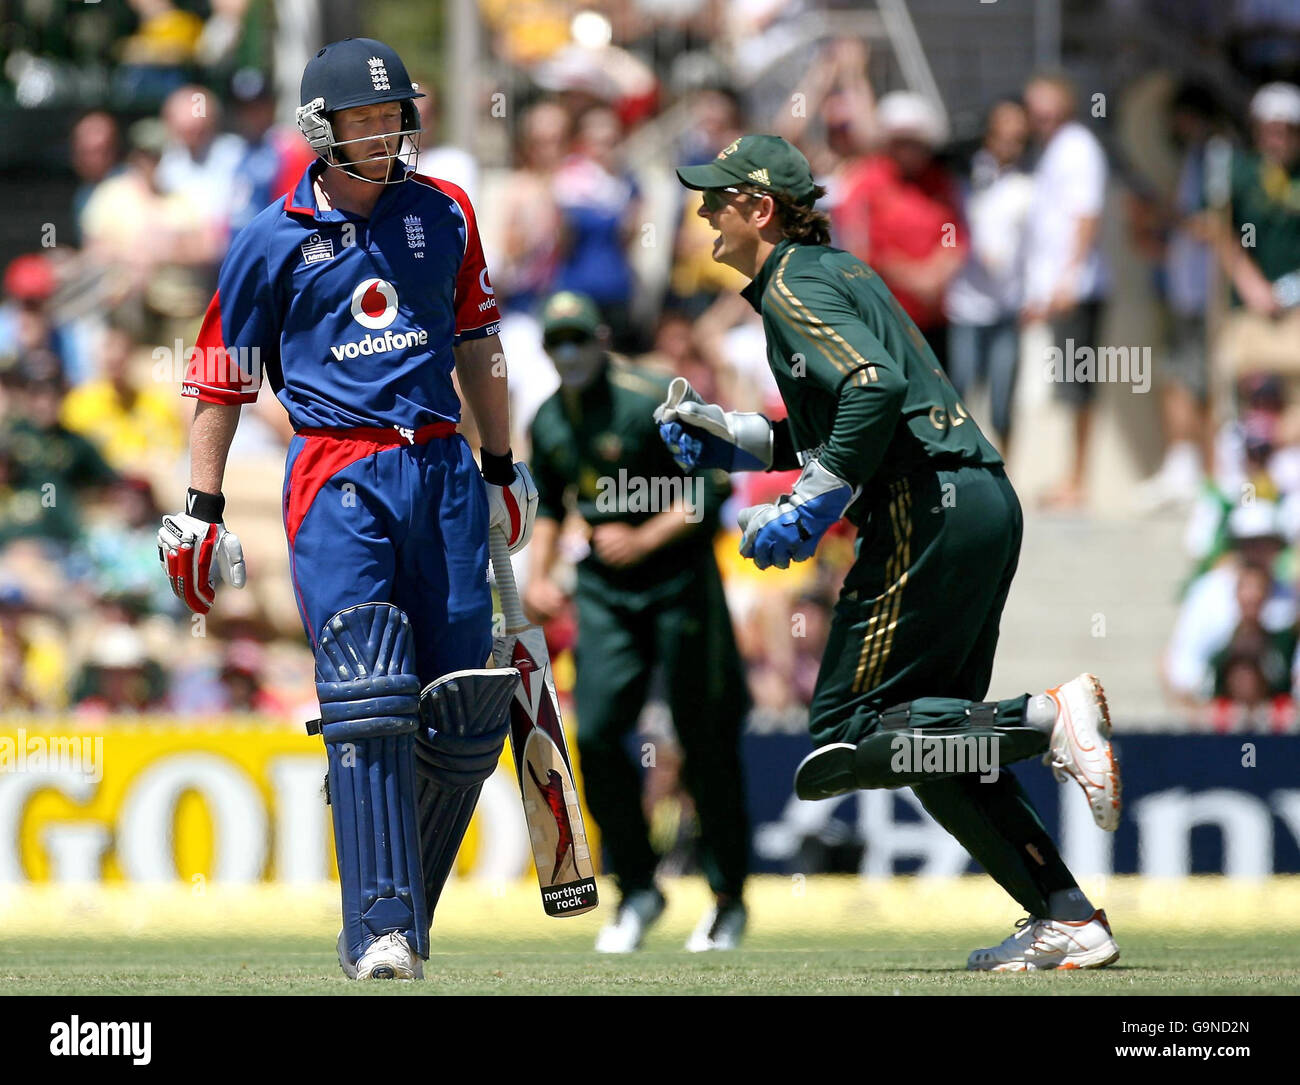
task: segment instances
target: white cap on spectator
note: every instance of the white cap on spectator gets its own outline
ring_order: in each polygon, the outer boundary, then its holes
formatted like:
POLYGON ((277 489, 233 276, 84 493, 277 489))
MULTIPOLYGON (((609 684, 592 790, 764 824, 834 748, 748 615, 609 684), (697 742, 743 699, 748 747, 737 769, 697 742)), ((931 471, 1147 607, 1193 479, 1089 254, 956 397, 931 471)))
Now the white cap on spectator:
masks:
POLYGON ((922 95, 908 91, 894 91, 884 95, 878 102, 876 113, 877 124, 884 137, 913 137, 933 148, 937 148, 946 142, 948 134, 946 121, 933 103, 922 95))
POLYGON ((1228 521, 1229 534, 1233 541, 1238 541, 1271 538, 1284 539, 1285 535, 1278 505, 1274 501, 1257 500, 1247 504, 1239 505, 1230 513, 1228 521))
POLYGON ((1262 123, 1277 122, 1300 126, 1300 87, 1284 82, 1273 82, 1260 87, 1252 99, 1250 107, 1250 116, 1253 121, 1262 123))
POLYGON ((105 669, 135 669, 148 661, 148 653, 142 637, 134 628, 123 623, 112 623, 104 628, 97 634, 89 659, 91 663, 105 669))

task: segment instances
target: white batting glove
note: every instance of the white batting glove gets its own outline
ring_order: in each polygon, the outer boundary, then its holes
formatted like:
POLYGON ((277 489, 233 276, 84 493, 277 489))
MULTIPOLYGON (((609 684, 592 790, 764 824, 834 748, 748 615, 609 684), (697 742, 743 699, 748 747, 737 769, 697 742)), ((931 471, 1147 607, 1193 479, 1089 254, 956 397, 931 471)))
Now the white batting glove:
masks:
POLYGON ((515 553, 526 546, 531 537, 539 500, 537 488, 525 464, 516 462, 511 463, 509 454, 497 457, 482 451, 483 471, 489 503, 489 530, 498 529, 506 536, 510 554, 515 553), (513 479, 506 484, 506 472, 513 468, 513 479))
POLYGON ((157 537, 159 556, 175 594, 196 614, 207 614, 213 605, 218 578, 239 590, 246 583, 246 571, 241 544, 237 536, 226 529, 220 520, 225 498, 191 490, 186 500, 190 511, 168 515, 164 518, 157 537))

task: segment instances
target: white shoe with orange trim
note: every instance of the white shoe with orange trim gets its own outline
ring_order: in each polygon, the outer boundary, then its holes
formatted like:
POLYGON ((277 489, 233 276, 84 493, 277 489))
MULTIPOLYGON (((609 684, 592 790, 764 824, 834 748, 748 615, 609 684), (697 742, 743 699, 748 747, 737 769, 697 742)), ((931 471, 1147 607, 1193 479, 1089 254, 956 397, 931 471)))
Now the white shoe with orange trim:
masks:
POLYGON ((1115 941, 1104 910, 1098 909, 1088 920, 1067 921, 1026 917, 1017 922, 1017 932, 997 946, 972 952, 967 963, 968 970, 1011 972, 1100 968, 1114 963, 1119 957, 1119 949, 1115 941))
POLYGON ((1051 735, 1049 749, 1042 759, 1060 783, 1072 778, 1082 788, 1088 800, 1096 824, 1105 831, 1117 829, 1122 809, 1120 772, 1110 745, 1111 726, 1106 698, 1100 681, 1092 674, 1085 673, 1046 692, 1056 704, 1057 712, 1051 735))

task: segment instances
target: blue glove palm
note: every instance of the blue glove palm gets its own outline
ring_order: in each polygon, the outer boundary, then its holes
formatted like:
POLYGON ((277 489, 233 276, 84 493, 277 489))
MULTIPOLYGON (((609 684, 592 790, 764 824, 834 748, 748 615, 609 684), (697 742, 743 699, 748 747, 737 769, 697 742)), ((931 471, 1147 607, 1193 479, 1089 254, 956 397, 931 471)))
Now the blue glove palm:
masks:
POLYGON ((659 430, 661 437, 674 459, 683 470, 688 472, 700 468, 719 468, 727 471, 742 470, 761 470, 764 466, 758 461, 727 441, 692 426, 687 426, 678 421, 659 424, 659 430))
POLYGON ((729 471, 767 470, 772 460, 772 425, 763 415, 725 411, 718 405, 705 403, 684 378, 677 377, 671 382, 666 400, 655 409, 654 416, 662 439, 678 465, 688 472, 698 468, 719 468, 729 471))
POLYGON ((803 561, 813 556, 822 537, 843 515, 861 491, 810 460, 789 495, 782 495, 776 502, 743 509, 739 515, 739 524, 743 531, 740 552, 743 557, 751 558, 760 570, 771 567, 788 568, 791 561, 803 561))

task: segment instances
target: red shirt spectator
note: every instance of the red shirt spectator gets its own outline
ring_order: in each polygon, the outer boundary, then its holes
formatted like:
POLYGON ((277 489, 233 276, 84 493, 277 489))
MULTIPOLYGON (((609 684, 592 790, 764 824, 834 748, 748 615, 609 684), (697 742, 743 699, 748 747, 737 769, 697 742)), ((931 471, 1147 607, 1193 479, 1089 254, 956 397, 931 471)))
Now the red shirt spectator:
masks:
POLYGON ((916 174, 908 178, 896 158, 883 153, 866 156, 846 171, 842 195, 831 218, 836 243, 870 264, 881 275, 908 314, 923 331, 943 324, 943 291, 921 293, 909 288, 909 276, 895 265, 925 261, 941 250, 963 257, 968 244, 959 209, 957 189, 949 172, 933 158, 916 174))

